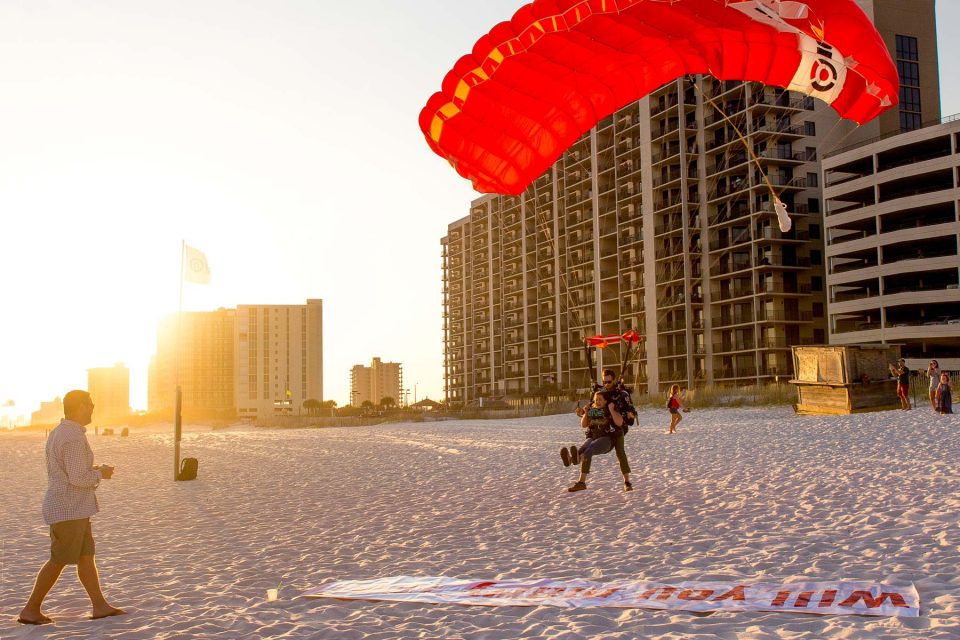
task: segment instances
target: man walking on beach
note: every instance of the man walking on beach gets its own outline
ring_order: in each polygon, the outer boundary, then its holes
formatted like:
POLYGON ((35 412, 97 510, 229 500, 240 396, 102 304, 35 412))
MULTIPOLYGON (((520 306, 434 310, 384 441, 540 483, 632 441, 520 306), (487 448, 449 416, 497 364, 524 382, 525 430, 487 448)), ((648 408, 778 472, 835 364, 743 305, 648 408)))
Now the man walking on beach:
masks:
POLYGON ((54 621, 42 613, 41 608, 44 598, 57 581, 66 565, 77 565, 77 574, 93 605, 91 619, 122 615, 124 611, 109 604, 102 593, 95 561, 95 547, 89 518, 99 511, 95 491, 102 479, 111 479, 114 468, 107 465, 93 465, 93 454, 85 435, 87 425, 91 423, 94 405, 88 392, 80 390, 68 392, 63 400, 65 419, 47 436, 46 455, 48 487, 43 503, 43 518, 50 527, 51 556, 38 573, 33 590, 18 619, 21 624, 46 624, 54 621))

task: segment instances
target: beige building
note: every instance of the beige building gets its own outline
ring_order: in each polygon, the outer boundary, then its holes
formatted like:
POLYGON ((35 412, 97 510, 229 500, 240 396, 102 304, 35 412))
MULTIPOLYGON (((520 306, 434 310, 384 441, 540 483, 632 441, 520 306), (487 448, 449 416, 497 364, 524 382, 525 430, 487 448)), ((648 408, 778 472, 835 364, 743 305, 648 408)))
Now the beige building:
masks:
POLYGON ((958 210, 960 199, 960 118, 954 116, 939 124, 875 142, 830 157, 824 161, 825 176, 828 308, 831 344, 876 343, 902 343, 902 353, 909 358, 960 358, 960 264, 958 210))
POLYGON ((150 412, 169 413, 173 416, 179 365, 179 380, 182 393, 182 414, 188 418, 231 417, 236 414, 234 387, 235 378, 234 335, 236 328, 236 310, 222 308, 211 312, 183 312, 181 320, 175 315, 164 319, 159 328, 157 338, 157 352, 150 364, 148 390, 148 407, 150 412), (177 356, 178 328, 180 333, 179 362, 177 356))
POLYGON ((303 402, 309 399, 323 401, 323 330, 322 299, 309 299, 305 305, 238 305, 235 340, 236 362, 235 395, 238 415, 243 418, 295 415, 302 411, 303 402))
POLYGON ((373 358, 369 367, 361 365, 355 365, 351 371, 351 405, 360 406, 367 401, 378 406, 384 398, 392 398, 398 407, 404 403, 403 390, 402 364, 392 362, 382 362, 380 358, 373 358))
MULTIPOLYGON (((41 402, 39 411, 32 412, 30 424, 35 425, 54 424, 58 424, 64 416, 63 409, 62 399, 59 396, 52 401, 46 402, 41 402)), ((97 400, 93 401, 97 404, 97 400)))
MULTIPOLYGON (((586 336, 635 330, 646 336, 645 348, 628 368, 628 380, 654 393, 670 384, 758 384, 791 374, 791 346, 827 342, 827 331, 820 157, 837 146, 899 131, 899 117, 857 130, 815 99, 754 83, 721 82, 709 77, 677 80, 605 118, 579 140, 520 197, 488 195, 475 200, 468 216, 451 224, 443 241, 445 380, 447 400, 455 404, 492 396, 517 397, 552 382, 564 389, 583 389, 591 383, 582 341, 586 336), (793 216, 793 229, 784 235, 779 229, 766 176, 793 216), (740 139, 745 136, 764 170, 762 175, 740 139)), ((908 16, 897 10, 900 1, 876 0, 862 6, 897 29, 883 34, 888 41, 911 47, 897 35, 933 33, 933 1, 912 3, 908 16)), ((621 366, 614 348, 599 352, 599 365, 621 366)), ((923 82, 937 83, 935 70, 917 72, 923 82)))
POLYGON ((125 422, 131 414, 129 398, 130 377, 128 368, 119 362, 115 366, 107 368, 94 368, 88 369, 88 390, 96 406, 94 414, 94 420, 96 424, 101 425, 119 424, 125 422))

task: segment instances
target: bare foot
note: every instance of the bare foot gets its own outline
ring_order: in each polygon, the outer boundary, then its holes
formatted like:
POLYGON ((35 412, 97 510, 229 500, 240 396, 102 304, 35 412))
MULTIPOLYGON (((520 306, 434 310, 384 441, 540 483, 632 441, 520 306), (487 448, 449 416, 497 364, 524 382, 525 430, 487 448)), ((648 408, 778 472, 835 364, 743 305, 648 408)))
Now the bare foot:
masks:
POLYGON ((94 609, 90 619, 93 620, 116 616, 125 615, 125 611, 119 608, 113 607, 108 605, 107 607, 94 609))
POLYGON ((18 621, 20 624, 35 625, 40 625, 53 623, 55 621, 38 611, 32 611, 25 609, 19 614, 18 621))

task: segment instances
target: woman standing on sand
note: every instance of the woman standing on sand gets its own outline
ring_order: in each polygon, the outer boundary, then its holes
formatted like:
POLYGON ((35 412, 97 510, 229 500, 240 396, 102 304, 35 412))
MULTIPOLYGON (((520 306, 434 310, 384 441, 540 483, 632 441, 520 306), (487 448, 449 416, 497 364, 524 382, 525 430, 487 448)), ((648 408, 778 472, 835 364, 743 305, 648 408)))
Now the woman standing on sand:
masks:
POLYGON ((680 392, 680 385, 674 384, 671 388, 670 397, 667 403, 667 407, 671 416, 671 421, 668 433, 672 434, 676 432, 676 427, 682 419, 682 416, 680 412, 682 407, 682 396, 680 392))
POLYGON ((940 414, 952 414, 952 391, 949 374, 945 372, 941 372, 940 381, 936 391, 936 411, 940 414))
POLYGON ((932 408, 936 411, 937 410, 936 401, 936 392, 941 378, 941 374, 937 360, 932 360, 929 365, 926 373, 930 379, 929 392, 929 396, 932 408))

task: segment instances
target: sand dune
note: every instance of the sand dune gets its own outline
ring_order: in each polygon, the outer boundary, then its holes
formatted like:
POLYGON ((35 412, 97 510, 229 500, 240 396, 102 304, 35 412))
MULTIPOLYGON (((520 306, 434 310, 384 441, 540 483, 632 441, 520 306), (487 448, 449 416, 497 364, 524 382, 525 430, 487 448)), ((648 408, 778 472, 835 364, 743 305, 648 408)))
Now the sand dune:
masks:
POLYGON ((830 418, 796 417, 788 410, 725 409, 689 413, 674 436, 667 435, 665 411, 648 411, 626 439, 636 490, 624 494, 613 455, 597 458, 587 492, 565 494, 575 471, 561 467, 557 450, 580 439, 575 416, 502 421, 450 422, 310 430, 193 430, 184 436, 183 453, 200 459, 200 479, 190 483, 172 483, 172 442, 167 430, 116 437, 89 437, 98 460, 117 465, 116 477, 99 490, 102 512, 94 521, 99 564, 107 595, 132 615, 95 622, 85 620, 87 601, 74 575, 66 572, 45 605, 57 625, 28 629, 14 620, 48 551, 48 538, 38 510, 45 485, 42 435, 0 436, 5 509, 0 512, 3 533, 2 638, 323 638, 381 640, 397 638, 507 639, 642 638, 960 638, 960 461, 960 420, 922 410, 830 418), (823 617, 782 613, 717 613, 705 616, 670 611, 532 608, 494 608, 307 600, 297 595, 328 580, 377 578, 395 575, 438 575, 480 579, 533 578, 616 580, 778 582, 852 580, 916 585, 921 597, 921 618, 823 617), (282 582, 279 601, 267 603, 264 591, 282 582))

